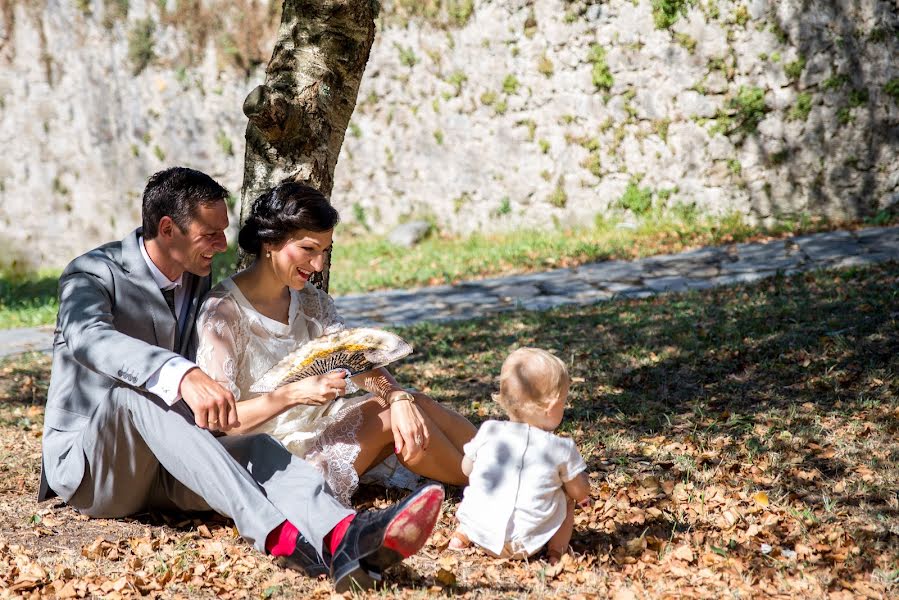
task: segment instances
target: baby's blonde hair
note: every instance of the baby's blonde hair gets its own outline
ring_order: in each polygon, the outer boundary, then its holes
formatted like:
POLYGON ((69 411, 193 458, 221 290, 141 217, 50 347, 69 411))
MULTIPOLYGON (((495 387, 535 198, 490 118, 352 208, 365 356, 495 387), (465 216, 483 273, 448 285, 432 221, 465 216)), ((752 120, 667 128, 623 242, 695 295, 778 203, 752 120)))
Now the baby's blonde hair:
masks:
POLYGON ((519 419, 529 414, 533 414, 546 409, 550 402, 560 398, 570 383, 568 372, 563 361, 546 350, 529 347, 522 347, 512 352, 503 363, 500 376, 500 392, 492 397, 511 417, 519 419))

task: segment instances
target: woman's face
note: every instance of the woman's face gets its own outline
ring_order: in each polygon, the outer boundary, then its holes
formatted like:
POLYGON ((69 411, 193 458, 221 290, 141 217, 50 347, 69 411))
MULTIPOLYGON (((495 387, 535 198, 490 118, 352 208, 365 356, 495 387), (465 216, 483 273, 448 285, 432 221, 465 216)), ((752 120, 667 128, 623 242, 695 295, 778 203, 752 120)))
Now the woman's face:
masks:
POLYGON ((271 252, 271 256, 267 258, 263 252, 260 260, 270 260, 275 274, 285 285, 298 290, 303 288, 313 273, 319 272, 324 268, 325 254, 331 247, 333 234, 333 229, 323 232, 315 232, 303 230, 298 230, 279 247, 270 247, 265 249, 271 252))

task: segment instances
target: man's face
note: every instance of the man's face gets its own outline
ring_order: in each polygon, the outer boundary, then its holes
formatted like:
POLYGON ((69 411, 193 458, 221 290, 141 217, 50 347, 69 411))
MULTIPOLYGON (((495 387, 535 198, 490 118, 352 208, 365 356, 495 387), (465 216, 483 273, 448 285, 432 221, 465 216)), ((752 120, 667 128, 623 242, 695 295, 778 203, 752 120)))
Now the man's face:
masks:
POLYGON ((223 200, 208 205, 200 204, 186 231, 182 233, 180 229, 173 224, 169 249, 169 256, 174 265, 183 270, 201 276, 208 275, 211 271, 213 255, 227 250, 225 231, 229 223, 226 205, 223 200))

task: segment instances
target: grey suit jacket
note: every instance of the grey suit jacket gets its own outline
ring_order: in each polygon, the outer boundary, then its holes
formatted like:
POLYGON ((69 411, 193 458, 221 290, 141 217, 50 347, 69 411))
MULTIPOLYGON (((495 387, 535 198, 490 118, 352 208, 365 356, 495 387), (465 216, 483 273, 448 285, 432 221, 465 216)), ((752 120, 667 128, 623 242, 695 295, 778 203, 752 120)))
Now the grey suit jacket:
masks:
POLYGON ((142 255, 139 245, 140 228, 120 242, 108 243, 77 258, 64 269, 59 282, 59 309, 55 332, 51 378, 45 414, 42 471, 39 502, 57 494, 67 500, 73 495, 84 475, 84 459, 80 444, 77 449, 81 459, 64 460, 85 430, 95 409, 110 396, 110 391, 117 386, 129 386, 143 390, 149 377, 171 358, 180 355, 192 360, 197 348, 193 329, 199 304, 210 288, 211 278, 185 273, 181 283, 187 288, 188 315, 179 346, 175 348, 176 323, 142 255), (49 490, 46 473, 49 469, 55 469, 53 479, 59 489, 49 490), (64 465, 65 473, 57 472, 64 465))

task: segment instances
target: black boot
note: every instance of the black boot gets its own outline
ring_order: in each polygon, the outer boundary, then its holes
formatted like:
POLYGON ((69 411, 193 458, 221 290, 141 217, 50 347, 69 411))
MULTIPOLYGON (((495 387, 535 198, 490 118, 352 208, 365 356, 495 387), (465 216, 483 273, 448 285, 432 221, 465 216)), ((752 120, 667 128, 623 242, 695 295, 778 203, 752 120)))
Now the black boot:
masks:
POLYGON ((331 560, 330 572, 336 590, 339 594, 349 590, 371 588, 381 581, 382 571, 417 552, 426 542, 438 519, 444 495, 443 486, 432 484, 423 487, 411 494, 404 500, 386 509, 362 512, 355 516, 331 560))
POLYGON ((275 562, 280 566, 296 570, 310 577, 316 578, 320 575, 329 573, 328 567, 324 562, 319 554, 309 541, 304 538, 302 534, 298 532, 295 547, 291 555, 278 557, 275 562))

